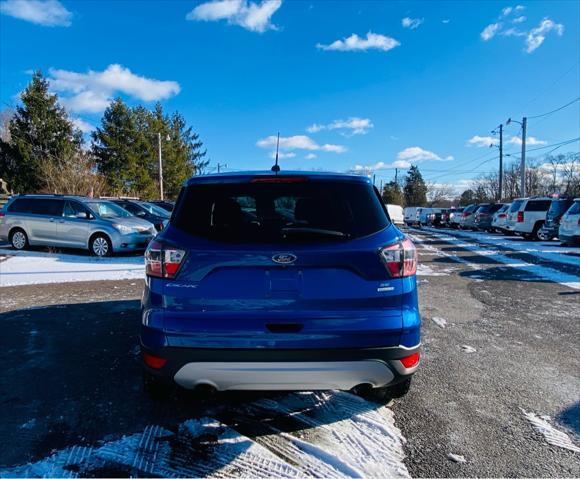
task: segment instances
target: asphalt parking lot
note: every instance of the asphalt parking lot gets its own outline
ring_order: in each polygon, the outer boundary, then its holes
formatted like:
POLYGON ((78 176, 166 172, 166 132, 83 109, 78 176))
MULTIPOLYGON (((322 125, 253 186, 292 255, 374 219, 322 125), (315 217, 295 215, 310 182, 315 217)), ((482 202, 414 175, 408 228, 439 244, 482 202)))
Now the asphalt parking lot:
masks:
POLYGON ((423 362, 408 396, 385 407, 345 392, 220 394, 209 398, 177 392, 162 400, 152 400, 142 392, 137 340, 141 283, 139 279, 18 285, 0 288, 0 347, 4 354, 4 371, 0 385, 0 439, 0 476, 115 477, 119 476, 306 477, 580 476, 580 270, 577 251, 533 252, 455 232, 411 229, 420 253, 419 283, 423 326, 423 362))

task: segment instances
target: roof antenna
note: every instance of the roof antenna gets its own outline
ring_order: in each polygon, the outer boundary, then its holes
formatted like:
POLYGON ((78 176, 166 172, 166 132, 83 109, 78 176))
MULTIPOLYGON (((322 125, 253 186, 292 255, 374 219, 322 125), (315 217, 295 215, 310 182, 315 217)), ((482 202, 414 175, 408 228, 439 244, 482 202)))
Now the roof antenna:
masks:
POLYGON ((275 160, 275 164, 276 165, 272 166, 271 171, 275 172, 276 174, 277 175, 280 170, 280 168, 278 164, 279 152, 279 143, 280 135, 278 131, 277 138, 277 142, 275 160))

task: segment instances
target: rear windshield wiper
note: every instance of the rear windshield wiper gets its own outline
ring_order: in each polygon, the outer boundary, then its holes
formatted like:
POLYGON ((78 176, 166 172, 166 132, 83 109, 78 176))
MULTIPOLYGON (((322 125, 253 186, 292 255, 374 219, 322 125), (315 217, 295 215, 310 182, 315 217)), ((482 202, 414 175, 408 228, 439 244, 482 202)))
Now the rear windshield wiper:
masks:
POLYGON ((286 227, 281 229, 282 234, 286 236, 288 235, 307 236, 323 236, 337 238, 349 238, 350 235, 340 231, 326 229, 307 227, 286 227))

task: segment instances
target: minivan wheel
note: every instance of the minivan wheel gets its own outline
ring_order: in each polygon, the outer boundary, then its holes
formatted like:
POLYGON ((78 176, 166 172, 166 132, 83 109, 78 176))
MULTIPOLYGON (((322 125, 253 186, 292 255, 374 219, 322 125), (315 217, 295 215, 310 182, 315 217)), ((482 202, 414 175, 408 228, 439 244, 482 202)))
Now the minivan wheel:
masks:
POLYGON ((91 238, 90 247, 90 251, 92 255, 100 257, 112 256, 112 246, 111 242, 107 236, 103 234, 97 234, 91 238))
POLYGON ((388 385, 383 387, 373 388, 361 391, 360 395, 366 399, 368 399, 386 404, 393 399, 400 398, 406 395, 410 389, 412 377, 409 377, 401 382, 391 386, 388 385))
POLYGON ((17 250, 23 250, 27 248, 29 244, 27 236, 25 232, 20 229, 16 229, 18 230, 13 231, 10 238, 11 243, 13 248, 17 250))

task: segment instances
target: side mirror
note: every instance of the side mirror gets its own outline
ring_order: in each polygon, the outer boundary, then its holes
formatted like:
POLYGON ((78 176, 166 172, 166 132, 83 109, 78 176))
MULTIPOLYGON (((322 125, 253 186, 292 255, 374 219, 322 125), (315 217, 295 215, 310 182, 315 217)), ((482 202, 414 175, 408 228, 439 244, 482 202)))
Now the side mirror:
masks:
POLYGON ((143 217, 147 214, 143 211, 139 211, 137 214, 137 216, 142 217, 143 217))
POLYGON ((78 212, 75 216, 76 218, 81 219, 90 219, 90 217, 89 213, 85 212, 78 212))

